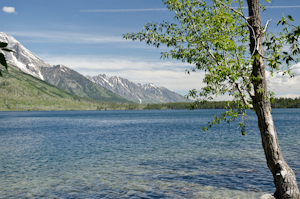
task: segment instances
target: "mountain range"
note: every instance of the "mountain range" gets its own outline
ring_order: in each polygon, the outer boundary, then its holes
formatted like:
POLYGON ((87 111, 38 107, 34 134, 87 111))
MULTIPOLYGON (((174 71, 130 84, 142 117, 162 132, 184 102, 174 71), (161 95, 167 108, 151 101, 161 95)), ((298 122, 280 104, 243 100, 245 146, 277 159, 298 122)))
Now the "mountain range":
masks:
POLYGON ((6 59, 9 65, 11 65, 15 66, 25 73, 29 74, 38 78, 44 80, 44 78, 41 73, 40 68, 40 67, 44 66, 45 67, 51 67, 51 65, 46 63, 40 58, 35 55, 28 50, 19 42, 13 37, 11 35, 1 32, 0 33, 0 41, 8 43, 8 48, 15 51, 14 53, 10 52, 2 51, 3 54, 5 54, 6 59))
POLYGON ((16 52, 9 52, 3 51, 7 60, 8 64, 12 65, 18 68, 22 71, 47 82, 51 84, 59 87, 73 94, 83 97, 88 98, 99 101, 103 101, 125 103, 133 103, 124 98, 92 82, 87 79, 82 75, 71 69, 60 65, 56 66, 52 66, 41 59, 28 50, 13 37, 5 33, 0 33, 0 41, 8 42, 8 48, 16 52))
POLYGON ((99 85, 92 82, 82 75, 75 71, 65 66, 61 65, 55 65, 51 67, 40 67, 41 74, 43 75, 45 81, 49 83, 64 89, 71 93, 72 93, 81 97, 84 97, 99 101, 121 102, 122 103, 132 103, 132 102, 118 95, 107 89, 106 89, 99 85))
POLYGON ((101 75, 90 77, 92 76, 85 76, 90 80, 115 93, 131 101, 138 103, 155 103, 178 102, 182 102, 186 101, 183 96, 180 95, 163 87, 157 86, 151 83, 142 85, 143 84, 136 84, 128 80, 121 77, 115 76, 109 78, 104 74, 99 74, 101 75))
POLYGON ((51 65, 45 62, 40 58, 32 53, 13 37, 0 31, 0 41, 8 43, 8 48, 14 50, 15 53, 3 51, 7 60, 8 64, 15 66, 24 72, 63 89, 78 96, 88 98, 99 101, 106 101, 124 103, 129 103, 133 102, 140 103, 154 103, 177 102, 182 102, 187 101, 184 97, 163 87, 157 86, 151 83, 143 85, 138 83, 138 85, 124 78, 115 76, 108 78, 105 74, 91 77, 92 76, 85 76, 77 72, 72 69, 60 64, 58 65, 51 65))

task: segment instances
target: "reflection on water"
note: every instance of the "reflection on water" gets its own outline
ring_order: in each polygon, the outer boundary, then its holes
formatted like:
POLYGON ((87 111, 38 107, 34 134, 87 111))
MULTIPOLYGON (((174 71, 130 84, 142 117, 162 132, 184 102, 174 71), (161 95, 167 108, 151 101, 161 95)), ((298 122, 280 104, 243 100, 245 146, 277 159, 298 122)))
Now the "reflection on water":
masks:
MULTIPOLYGON (((236 128, 236 124, 215 126, 207 132, 202 132, 201 127, 209 121, 212 114, 220 114, 221 110, 200 110, 192 111, 175 110, 171 111, 94 111, 32 112, 0 112, 1 131, 0 136, 0 198, 174 198, 257 198, 264 193, 274 193, 271 174, 267 168, 261 145, 260 137, 254 114, 249 114, 247 135, 242 137, 236 128)), ((300 179, 299 154, 299 130, 300 109, 273 110, 273 115, 284 157, 300 179)))

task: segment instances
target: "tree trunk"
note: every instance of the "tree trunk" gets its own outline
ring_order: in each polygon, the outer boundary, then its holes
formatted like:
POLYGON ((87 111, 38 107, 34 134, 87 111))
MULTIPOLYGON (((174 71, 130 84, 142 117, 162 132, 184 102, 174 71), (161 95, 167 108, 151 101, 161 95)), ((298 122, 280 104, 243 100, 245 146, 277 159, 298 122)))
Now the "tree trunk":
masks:
POLYGON ((274 195, 276 199, 300 199, 300 196, 295 175, 293 171, 283 159, 276 132, 271 113, 271 108, 270 101, 268 97, 267 84, 266 80, 264 59, 259 55, 263 55, 263 51, 261 39, 262 37, 262 29, 260 13, 260 0, 247 0, 249 13, 248 23, 252 27, 249 27, 250 33, 250 47, 251 53, 254 52, 255 59, 253 64, 252 79, 255 95, 252 99, 253 101, 253 106, 258 118, 258 125, 261 133, 262 143, 266 158, 267 164, 273 175, 276 191, 274 195))

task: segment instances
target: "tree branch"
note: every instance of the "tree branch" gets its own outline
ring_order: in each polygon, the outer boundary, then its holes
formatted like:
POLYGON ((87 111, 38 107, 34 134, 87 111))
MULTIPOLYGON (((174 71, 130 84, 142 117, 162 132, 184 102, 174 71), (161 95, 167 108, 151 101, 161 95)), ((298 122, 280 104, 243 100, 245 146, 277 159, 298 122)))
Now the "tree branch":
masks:
POLYGON ((243 94, 241 89, 240 88, 238 83, 236 82, 234 82, 236 87, 239 92, 241 96, 242 102, 243 100, 244 105, 248 106, 250 109, 253 109, 253 105, 248 102, 244 94, 243 94))
MULTIPOLYGON (((190 13, 190 17, 191 15, 190 19, 192 23, 193 28, 197 36, 200 38, 200 35, 199 35, 197 30, 195 26, 195 24, 192 18, 192 12, 190 7, 189 6, 188 10, 190 13)), ((212 52, 211 52, 207 46, 203 44, 205 42, 201 41, 202 46, 203 46, 213 59, 216 61, 216 59, 212 52)))
MULTIPOLYGON (((215 1, 217 1, 224 6, 238 14, 246 20, 247 20, 247 19, 244 14, 229 6, 222 2, 218 0, 215 1)), ((240 5, 241 7, 241 4, 240 5)))
MULTIPOLYGON (((238 14, 243 18, 244 18, 246 22, 248 27, 252 30, 255 42, 255 47, 253 52, 251 53, 251 57, 253 56, 255 52, 258 45, 257 39, 258 39, 252 26, 248 23, 249 17, 244 17, 246 16, 242 13, 233 8, 218 0, 215 1, 217 1, 222 5, 233 11, 238 14)), ((242 11, 241 5, 241 1, 239 1, 240 3, 240 7, 242 11)))
POLYGON ((269 22, 273 20, 270 20, 272 19, 268 20, 265 26, 265 28, 262 32, 262 34, 266 32, 269 22))
POLYGON ((244 16, 245 16, 243 12, 242 4, 241 0, 239 0, 239 6, 241 11, 244 16))

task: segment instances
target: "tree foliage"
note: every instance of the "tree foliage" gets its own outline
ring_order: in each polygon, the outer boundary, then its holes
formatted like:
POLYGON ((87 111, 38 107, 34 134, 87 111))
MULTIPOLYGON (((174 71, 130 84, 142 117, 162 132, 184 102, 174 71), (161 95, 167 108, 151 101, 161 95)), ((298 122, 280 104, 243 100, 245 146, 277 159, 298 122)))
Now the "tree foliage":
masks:
MULTIPOLYGON (((3 53, 1 51, 0 54, 0 64, 4 66, 6 70, 8 67, 7 62, 5 57, 3 53)), ((0 42, 0 48, 2 51, 13 52, 13 51, 7 48, 8 43, 2 42, 0 42)), ((2 76, 2 73, 0 69, 0 76, 2 76)))
MULTIPOLYGON (((290 16, 283 16, 278 24, 283 26, 283 31, 277 34, 267 33, 267 30, 270 20, 266 24, 261 35, 257 35, 255 49, 251 52, 249 47, 251 31, 255 36, 253 28, 249 24, 248 19, 244 13, 244 4, 242 0, 214 0, 210 1, 194 0, 162 0, 168 9, 175 13, 175 23, 163 21, 162 23, 147 23, 141 32, 124 34, 123 38, 144 41, 149 45, 157 47, 164 45, 171 47, 170 51, 161 53, 161 58, 173 58, 191 64, 195 67, 186 71, 189 73, 198 70, 205 71, 205 77, 203 80, 206 86, 199 91, 194 89, 189 91, 188 97, 192 97, 198 100, 211 100, 220 95, 228 94, 234 98, 234 108, 229 106, 229 111, 220 117, 214 118, 218 121, 229 117, 233 120, 239 116, 245 116, 245 109, 253 109, 253 98, 255 94, 264 92, 263 87, 254 91, 253 81, 259 81, 261 77, 253 75, 253 70, 252 65, 255 59, 262 57, 269 67, 268 70, 270 74, 279 73, 293 77, 290 67, 293 63, 300 61, 298 55, 300 51, 298 45, 300 30, 299 26, 292 26, 293 18, 290 16), (265 50, 265 54, 259 54, 257 50, 260 46, 259 38, 263 38, 263 43, 265 50)), ((275 94, 269 91, 269 99, 272 100, 275 94)))
MULTIPOLYGON (((219 95, 229 94, 233 96, 235 108, 230 108, 220 116, 215 116, 208 124, 208 128, 223 121, 230 123, 239 117, 246 117, 246 109, 253 109, 256 113, 264 151, 268 166, 273 176, 276 189, 274 197, 278 199, 299 199, 300 195, 295 174, 284 160, 280 149, 276 131, 271 113, 271 104, 274 94, 268 91, 266 78, 267 74, 281 73, 293 77, 291 70, 291 65, 299 60, 299 51, 298 43, 300 32, 299 26, 293 26, 293 17, 284 15, 278 24, 284 26, 279 34, 268 33, 267 30, 270 19, 263 28, 261 20, 261 10, 266 9, 260 4, 260 0, 247 0, 249 16, 244 15, 244 0, 163 0, 169 10, 174 11, 176 23, 163 22, 159 24, 155 23, 148 23, 141 32, 123 35, 127 39, 144 41, 148 44, 159 47, 162 43, 173 49, 168 52, 161 53, 163 58, 171 57, 191 64, 196 67, 190 71, 202 70, 206 72, 203 81, 206 86, 199 91, 191 90, 188 96, 210 100, 219 95)), ((242 119, 239 125, 243 136, 245 133, 245 125, 242 119)), ((207 130, 207 126, 202 129, 207 130)))

